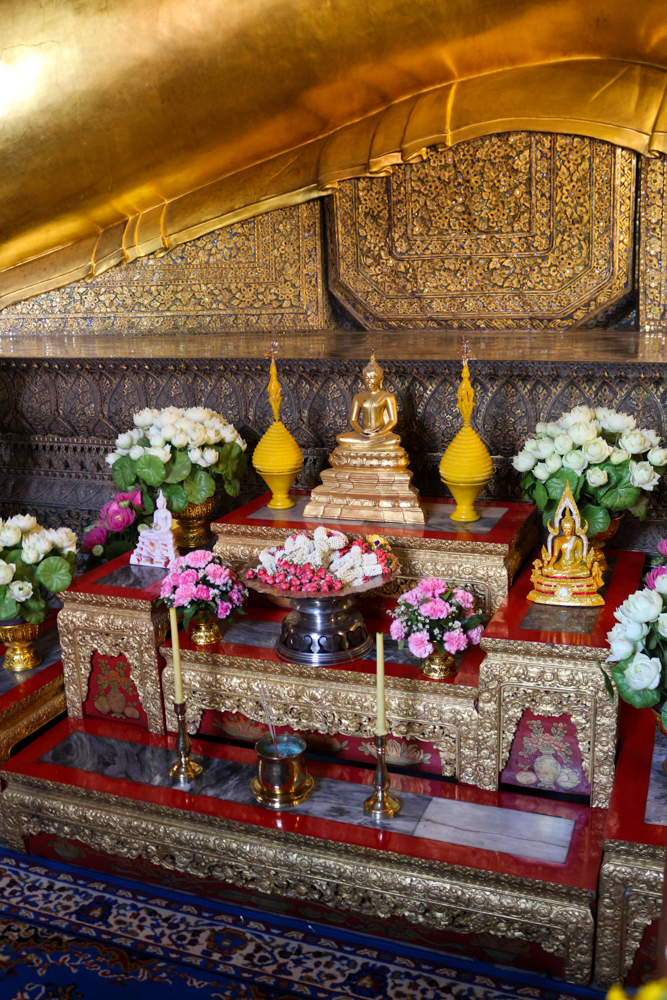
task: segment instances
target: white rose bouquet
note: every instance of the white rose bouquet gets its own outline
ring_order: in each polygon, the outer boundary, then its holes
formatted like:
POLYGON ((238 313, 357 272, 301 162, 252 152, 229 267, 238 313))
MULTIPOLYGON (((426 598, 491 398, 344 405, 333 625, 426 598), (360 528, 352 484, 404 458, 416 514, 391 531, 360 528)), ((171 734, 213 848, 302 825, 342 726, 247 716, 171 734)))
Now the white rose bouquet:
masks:
POLYGON ((614 613, 617 622, 607 636, 610 647, 610 654, 606 662, 612 665, 611 677, 603 670, 608 693, 613 697, 613 683, 623 700, 639 708, 656 706, 663 703, 662 712, 663 723, 667 724, 667 574, 662 574, 652 580, 649 575, 646 588, 631 595, 614 613))
POLYGON ((17 515, 5 521, 0 520, 0 620, 5 622, 9 619, 20 617, 27 622, 35 624, 44 621, 48 613, 47 593, 58 593, 67 589, 71 582, 77 553, 77 537, 74 531, 66 527, 55 529, 46 529, 40 526, 33 515, 17 515))
POLYGON ((134 428, 117 436, 115 450, 105 458, 112 467, 114 481, 118 489, 125 492, 140 490, 143 509, 148 515, 152 513, 158 490, 163 490, 169 509, 175 514, 183 510, 189 502, 198 504, 213 496, 216 488, 216 478, 222 479, 225 490, 234 497, 240 493, 240 480, 247 467, 246 443, 231 424, 220 415, 204 407, 195 407, 185 410, 171 406, 161 410, 147 408, 133 415, 134 428))
POLYGON ((647 495, 658 483, 667 463, 667 448, 659 447, 660 439, 654 430, 636 428, 636 419, 630 415, 601 407, 594 410, 587 406, 578 406, 551 423, 537 423, 536 436, 526 440, 523 449, 513 460, 514 469, 524 474, 520 485, 542 511, 545 524, 551 519, 567 481, 579 506, 582 519, 588 522, 588 537, 592 538, 609 527, 611 515, 618 515, 627 510, 642 520, 646 517, 647 495))

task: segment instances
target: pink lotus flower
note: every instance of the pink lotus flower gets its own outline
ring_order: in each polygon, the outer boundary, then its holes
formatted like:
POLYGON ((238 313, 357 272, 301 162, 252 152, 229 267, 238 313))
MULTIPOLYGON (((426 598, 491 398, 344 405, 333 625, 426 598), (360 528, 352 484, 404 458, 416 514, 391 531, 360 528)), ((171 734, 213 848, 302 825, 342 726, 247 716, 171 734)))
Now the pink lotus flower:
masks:
POLYGON ((196 589, 192 584, 186 584, 178 587, 174 594, 173 602, 175 607, 184 606, 195 599, 196 589))
POLYGON ((208 565, 211 561, 213 557, 211 551, 200 549, 188 553, 185 557, 185 561, 187 566, 195 568, 202 568, 208 565))
POLYGON ((136 511, 131 507, 121 507, 118 502, 114 500, 109 505, 103 526, 114 532, 122 532, 134 522, 136 518, 136 511))
POLYGON ((433 644, 429 641, 429 637, 427 631, 413 633, 409 636, 408 643, 409 650, 416 658, 423 659, 429 656, 433 652, 434 648, 433 644))
POLYGON ((94 526, 84 534, 82 542, 81 548, 84 553, 90 553, 95 546, 105 544, 107 540, 108 534, 107 530, 103 525, 99 524, 94 526))
MULTIPOLYGON (((209 581, 215 584, 222 584, 228 582, 230 575, 229 567, 214 563, 210 563, 206 569, 206 575, 209 581)), ((248 578, 252 578, 249 574, 253 571, 248 571, 248 578)))
POLYGON ((427 617, 431 619, 443 619, 448 617, 451 612, 451 605, 440 598, 436 597, 419 606, 419 612, 427 617))
POLYGON ((484 630, 482 625, 480 625, 475 628, 471 630, 466 633, 468 639, 471 644, 475 645, 479 644, 482 635, 484 630))
POLYGON ((474 607, 474 596, 465 590, 460 588, 454 589, 454 598, 465 610, 472 611, 474 607))
POLYGON ((439 578, 424 578, 418 585, 418 589, 424 597, 438 597, 448 589, 448 586, 445 581, 439 578))
POLYGON ((667 555, 667 539, 661 539, 659 542, 657 547, 659 552, 664 555, 667 555))
POLYGON ((218 602, 216 611, 218 619, 223 619, 229 616, 233 609, 231 604, 227 602, 218 602))
POLYGON ((113 499, 118 503, 125 502, 130 503, 134 506, 143 509, 143 505, 141 501, 141 491, 139 489, 129 492, 120 492, 115 494, 113 499))
POLYGON ((199 600, 208 601, 211 599, 211 590, 204 585, 201 584, 195 587, 195 599, 199 600))
POLYGON ((465 650, 468 645, 468 639, 465 633, 461 630, 456 630, 445 635, 443 640, 445 647, 450 654, 465 650))
POLYGON ((405 629, 403 623, 396 619, 392 621, 390 628, 390 635, 393 640, 400 642, 405 640, 405 629))
POLYGON ((654 590, 657 578, 667 573, 667 566, 663 566, 659 567, 654 567, 648 574, 646 578, 645 585, 646 589, 654 590))

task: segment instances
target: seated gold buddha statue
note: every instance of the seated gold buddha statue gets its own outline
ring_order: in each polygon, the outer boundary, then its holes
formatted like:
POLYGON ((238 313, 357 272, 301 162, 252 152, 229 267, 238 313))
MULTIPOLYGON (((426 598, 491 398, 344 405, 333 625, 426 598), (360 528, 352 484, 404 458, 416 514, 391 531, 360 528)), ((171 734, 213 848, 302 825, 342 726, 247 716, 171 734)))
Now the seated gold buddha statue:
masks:
POLYGON ((548 523, 549 538, 547 545, 542 547, 542 558, 534 561, 531 579, 535 589, 528 595, 528 600, 538 603, 572 606, 596 606, 604 604, 604 600, 597 592, 604 583, 596 549, 589 547, 587 535, 587 522, 582 526, 578 509, 568 482, 555 511, 553 522, 548 523))
POLYGON ((419 493, 411 484, 412 473, 408 470, 409 458, 394 430, 399 420, 395 396, 382 388, 383 370, 376 360, 373 352, 369 364, 362 370, 366 389, 354 396, 350 414, 351 429, 337 436, 337 446, 330 456, 331 467, 321 472, 322 485, 313 490, 310 502, 304 510, 304 517, 383 521, 424 524, 425 519, 419 500, 419 493))

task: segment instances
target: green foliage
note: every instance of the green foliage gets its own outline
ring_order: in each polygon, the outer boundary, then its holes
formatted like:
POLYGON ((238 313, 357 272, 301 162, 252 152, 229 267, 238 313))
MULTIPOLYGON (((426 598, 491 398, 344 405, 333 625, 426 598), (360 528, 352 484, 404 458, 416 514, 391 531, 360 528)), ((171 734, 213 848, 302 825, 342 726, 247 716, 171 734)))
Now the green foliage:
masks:
POLYGON ((191 471, 192 463, 185 452, 177 451, 172 452, 172 457, 166 466, 165 482, 171 484, 179 483, 186 479, 191 471))
POLYGON ((536 481, 533 494, 534 501, 540 509, 544 510, 548 503, 549 499, 546 488, 542 482, 536 481))
POLYGON ((149 486, 154 487, 158 487, 165 481, 165 466, 163 462, 154 455, 145 454, 136 461, 136 474, 149 486))
POLYGON ((197 467, 189 475, 185 480, 183 484, 188 501, 195 504, 203 503, 207 499, 213 496, 215 492, 215 482, 212 476, 207 473, 204 469, 197 467))
POLYGON ((12 598, 5 596, 0 601, 0 620, 5 620, 13 618, 17 616, 19 612, 19 607, 17 602, 12 598))
POLYGON ((141 503, 144 510, 145 514, 152 515, 155 509, 155 505, 150 495, 147 490, 141 489, 141 503))
POLYGON ((172 513, 176 514, 183 510, 188 505, 188 498, 183 484, 163 484, 162 490, 166 500, 168 508, 172 513))
POLYGON ((114 482, 117 488, 124 492, 129 491, 136 481, 136 476, 135 463, 128 455, 120 457, 114 464, 112 468, 114 482))
POLYGON ((548 495, 552 500, 559 501, 568 481, 575 500, 576 500, 581 490, 581 486, 584 478, 573 470, 562 468, 545 482, 545 487, 548 495))
POLYGON ((107 542, 104 547, 104 555, 109 560, 113 559, 134 549, 136 545, 136 538, 128 539, 117 536, 116 537, 110 536, 112 540, 107 542))
POLYGON ((48 613, 48 606, 45 600, 38 594, 33 594, 33 596, 19 605, 19 613, 25 621, 35 624, 44 621, 48 613))
POLYGON ((590 504, 585 504, 580 509, 580 513, 582 524, 588 521, 588 530, 587 534, 589 539, 593 538, 597 534, 604 531, 609 527, 610 519, 608 511, 603 507, 590 504))
POLYGON ((224 487, 226 491, 229 495, 234 497, 239 495, 241 487, 240 480, 235 478, 233 479, 224 481, 224 487))
POLYGON ((611 677, 609 675, 605 670, 602 665, 599 659, 597 661, 597 665, 601 672, 603 676, 606 691, 608 695, 610 700, 614 701, 614 690, 611 677))
POLYGON ((635 503, 640 499, 641 493, 641 489, 630 484, 616 486, 609 488, 598 494, 599 503, 608 509, 617 512, 632 508, 635 503))
POLYGON ((647 512, 648 497, 644 492, 639 498, 629 509, 630 512, 641 521, 645 520, 647 512))
POLYGON ((636 690, 632 689, 625 678, 625 670, 630 662, 631 658, 627 658, 614 665, 612 672, 613 679, 616 685, 619 695, 623 700, 637 708, 650 707, 658 703, 661 696, 657 689, 649 690, 650 689, 636 690))
POLYGON ((72 578, 69 562, 61 557, 57 556, 48 556, 37 565, 36 576, 38 580, 49 592, 56 593, 63 591, 70 585, 72 578))

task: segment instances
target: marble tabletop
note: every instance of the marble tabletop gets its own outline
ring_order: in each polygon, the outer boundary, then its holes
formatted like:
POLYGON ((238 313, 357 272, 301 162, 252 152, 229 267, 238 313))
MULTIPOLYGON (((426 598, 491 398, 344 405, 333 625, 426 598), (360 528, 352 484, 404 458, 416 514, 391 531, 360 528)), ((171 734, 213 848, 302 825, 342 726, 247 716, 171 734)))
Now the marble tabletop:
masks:
MULTIPOLYGON (((313 793, 306 802, 290 810, 298 814, 361 826, 378 827, 413 837, 490 850, 535 860, 566 863, 575 820, 550 815, 401 792, 402 810, 394 819, 377 822, 364 815, 363 802, 370 792, 369 786, 316 776, 313 793)), ((250 782, 255 773, 255 766, 212 757, 195 757, 204 769, 203 774, 191 782, 178 784, 169 779, 168 770, 176 757, 171 750, 78 732, 74 732, 45 754, 40 761, 156 787, 179 787, 193 794, 228 800, 245 805, 258 805, 250 789, 250 782)))
POLYGON ((656 729, 648 791, 644 818, 644 822, 651 825, 667 825, 667 777, 662 767, 663 761, 667 760, 667 738, 656 729))
POLYGON ((51 629, 39 635, 35 643, 37 649, 43 658, 41 663, 36 667, 30 670, 17 672, 2 669, 4 661, 4 656, 0 657, 0 695, 4 694, 58 661, 61 657, 60 641, 57 626, 54 625, 51 629))

